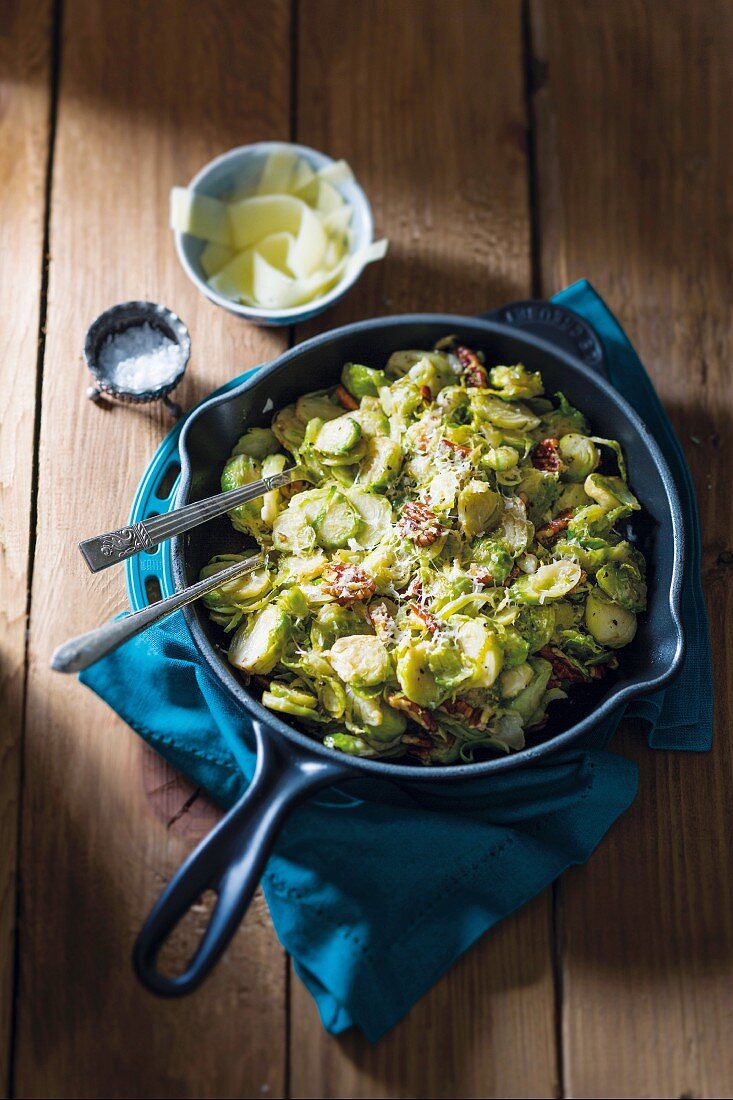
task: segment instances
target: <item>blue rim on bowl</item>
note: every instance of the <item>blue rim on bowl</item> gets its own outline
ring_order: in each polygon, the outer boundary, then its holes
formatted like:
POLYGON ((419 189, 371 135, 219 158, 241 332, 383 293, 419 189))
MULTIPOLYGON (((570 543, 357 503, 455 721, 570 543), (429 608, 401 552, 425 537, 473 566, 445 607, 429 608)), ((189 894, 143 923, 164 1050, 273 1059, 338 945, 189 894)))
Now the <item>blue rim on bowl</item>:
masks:
MULTIPOLYGON (((232 313, 256 324, 274 326, 295 324, 317 316, 343 297, 362 275, 364 264, 358 265, 346 272, 342 279, 325 294, 311 301, 291 308, 276 310, 253 307, 236 302, 219 294, 209 286, 198 261, 205 243, 189 234, 174 231, 175 245, 180 262, 190 280, 212 302, 232 313)), ((334 158, 304 145, 284 142, 261 142, 231 149, 206 164, 194 177, 188 185, 191 190, 219 198, 232 191, 241 181, 243 175, 272 153, 287 149, 299 155, 316 171, 334 163, 334 158)), ((335 185, 353 211, 351 227, 353 231, 352 254, 373 242, 374 227, 371 205, 356 179, 335 185)))

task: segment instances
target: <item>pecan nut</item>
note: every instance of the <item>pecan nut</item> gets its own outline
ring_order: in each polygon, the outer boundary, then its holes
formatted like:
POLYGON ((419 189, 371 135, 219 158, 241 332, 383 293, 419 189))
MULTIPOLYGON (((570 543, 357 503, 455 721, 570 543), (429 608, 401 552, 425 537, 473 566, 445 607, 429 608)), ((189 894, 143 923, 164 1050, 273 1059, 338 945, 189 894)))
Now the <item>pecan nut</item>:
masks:
POLYGON ((463 375, 467 386, 473 388, 488 388, 488 373, 480 361, 476 352, 465 345, 456 345, 454 351, 463 369, 463 375))
POLYGON ((411 700, 401 692, 386 692, 386 701, 393 708, 404 712, 418 725, 430 732, 437 732, 437 723, 430 712, 411 700))
POLYGON ((426 547, 431 545, 440 538, 443 533, 443 529, 436 514, 421 501, 410 501, 405 504, 402 510, 402 517, 398 525, 398 529, 404 536, 413 540, 418 546, 426 547))
POLYGON ((336 388, 335 395, 342 407, 349 411, 356 411, 359 407, 359 403, 349 392, 343 385, 339 384, 336 388))
POLYGON ((573 664, 558 650, 546 645, 539 650, 539 655, 548 661, 552 667, 552 686, 557 686, 561 682, 586 682, 590 677, 573 664))
POLYGON ((375 581, 373 577, 360 567, 349 563, 337 562, 331 562, 324 572, 323 590, 334 598, 342 607, 354 602, 367 600, 375 591, 375 581))
POLYGON ((565 509, 559 513, 557 517, 535 531, 536 538, 542 542, 553 540, 564 530, 568 528, 573 513, 573 509, 565 509))
POLYGON ((551 437, 538 442, 533 449, 531 455, 532 465, 539 470, 556 473, 563 469, 563 464, 560 456, 559 447, 559 442, 557 438, 551 437))

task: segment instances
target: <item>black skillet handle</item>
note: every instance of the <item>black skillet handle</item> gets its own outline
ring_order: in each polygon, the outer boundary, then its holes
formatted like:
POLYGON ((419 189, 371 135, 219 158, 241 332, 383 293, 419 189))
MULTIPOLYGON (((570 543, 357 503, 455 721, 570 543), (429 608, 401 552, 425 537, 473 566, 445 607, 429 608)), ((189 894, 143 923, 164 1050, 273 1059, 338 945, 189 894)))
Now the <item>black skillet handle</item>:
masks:
POLYGON ((254 894, 278 834, 286 818, 297 805, 320 788, 354 776, 355 770, 344 762, 327 760, 284 739, 253 720, 258 756, 255 774, 247 791, 183 864, 158 900, 139 934, 133 950, 133 962, 138 978, 151 992, 168 997, 180 996, 194 990, 212 970, 236 931, 254 894), (164 943, 179 921, 208 888, 218 894, 215 907, 196 952, 183 973, 168 978, 157 970, 157 956, 164 943))
POLYGON ((503 306, 480 316, 484 319, 492 320, 521 329, 539 337, 581 360, 586 365, 607 379, 607 368, 603 346, 594 329, 581 317, 566 307, 544 300, 523 300, 503 306))

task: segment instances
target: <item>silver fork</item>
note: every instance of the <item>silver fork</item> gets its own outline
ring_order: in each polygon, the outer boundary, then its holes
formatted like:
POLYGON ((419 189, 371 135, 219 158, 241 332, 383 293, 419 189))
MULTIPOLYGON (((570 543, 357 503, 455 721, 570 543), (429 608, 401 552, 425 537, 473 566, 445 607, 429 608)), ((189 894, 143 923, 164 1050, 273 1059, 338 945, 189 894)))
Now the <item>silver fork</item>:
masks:
POLYGON ((236 563, 139 611, 73 638, 60 646, 53 653, 50 664, 53 670, 68 673, 77 672, 87 668, 151 625, 216 588, 256 568, 264 562, 263 555, 257 554, 236 563))
POLYGON ((179 508, 160 516, 155 516, 135 524, 92 537, 79 543, 79 548, 90 570, 95 573, 109 567, 227 512, 240 505, 304 477, 303 470, 296 466, 282 472, 240 487, 179 508))

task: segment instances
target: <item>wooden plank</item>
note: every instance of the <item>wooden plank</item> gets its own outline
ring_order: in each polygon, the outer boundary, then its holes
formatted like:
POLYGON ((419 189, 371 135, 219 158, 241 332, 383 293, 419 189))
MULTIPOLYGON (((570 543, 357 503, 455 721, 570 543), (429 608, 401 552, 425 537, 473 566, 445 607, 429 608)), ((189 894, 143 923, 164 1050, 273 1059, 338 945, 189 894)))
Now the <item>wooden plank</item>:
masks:
POLYGON ((91 579, 75 547, 78 537, 124 519, 136 482, 168 423, 160 409, 103 411, 85 401, 80 351, 86 326, 103 307, 135 296, 162 301, 178 310, 192 331, 193 356, 181 398, 186 406, 233 375, 283 349, 285 336, 247 326, 199 297, 179 267, 167 223, 168 192, 221 150, 268 135, 287 139, 289 123, 290 13, 289 3, 161 0, 153 5, 140 0, 66 0, 64 11, 56 166, 53 182, 47 352, 43 379, 37 554, 31 616, 29 701, 25 761, 21 967, 15 1094, 27 1097, 220 1097, 282 1094, 285 1062, 285 963, 260 898, 216 974, 196 995, 182 1002, 162 1002, 145 993, 133 978, 129 958, 134 936, 161 889, 192 843, 169 828, 148 799, 149 767, 139 739, 88 691, 48 670, 49 654, 60 641, 107 618, 125 604, 123 575, 116 569, 91 579))
MULTIPOLYGON (((367 271, 358 287, 327 319, 333 325, 372 315, 411 310, 477 312, 528 294, 530 287, 529 215, 523 102, 520 6, 512 2, 472 3, 373 3, 350 5, 312 0, 300 8, 297 125, 298 140, 349 159, 374 206, 377 226, 391 241, 388 260, 367 271)), ((553 994, 548 903, 546 894, 481 941, 386 1038, 373 1048, 356 1032, 336 1042, 324 1033, 313 1004, 297 978, 293 978, 291 1017, 291 1094, 295 1097, 555 1096, 556 1069, 553 1036, 553 994)))
POLYGON ((29 4, 5 3, 0 24, 0 224, 2 228, 2 261, 0 265, 0 300, 3 304, 3 323, 0 327, 0 604, 0 713, 4 717, 0 747, 0 1094, 5 1095, 9 1083, 15 946, 16 886, 22 719, 23 713, 36 384, 43 264, 46 171, 50 129, 50 63, 51 17, 49 0, 29 4))
POLYGON ((729 1040, 733 1014, 733 842, 729 825, 733 762, 729 733, 733 687, 733 666, 725 661, 728 624, 733 606, 733 517, 730 507, 730 463, 727 447, 733 421, 731 314, 733 279, 730 119, 733 113, 733 7, 728 3, 585 3, 568 0, 562 4, 534 2, 532 26, 539 89, 535 97, 538 143, 542 285, 546 293, 585 275, 605 294, 634 339, 675 424, 693 469, 702 515, 704 571, 712 623, 718 715, 717 739, 710 756, 651 753, 637 730, 627 730, 616 746, 637 760, 642 775, 639 798, 588 866, 565 877, 561 889, 563 916, 564 1061, 568 1097, 725 1097, 733 1092, 733 1052, 729 1040))

